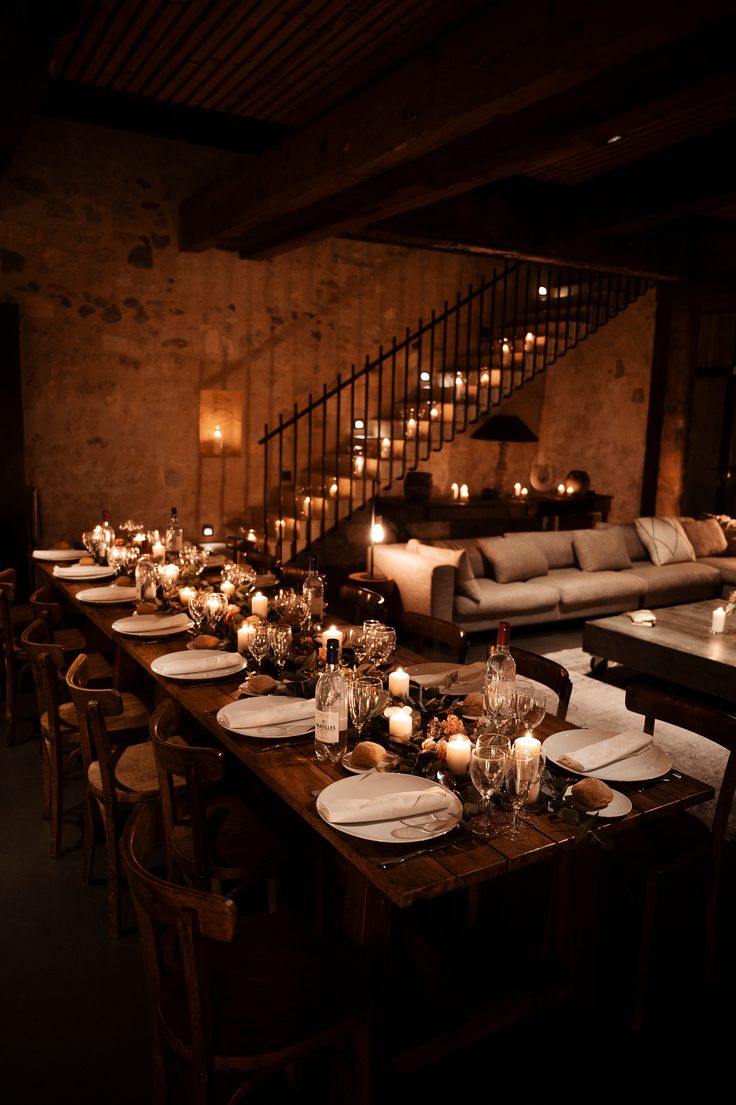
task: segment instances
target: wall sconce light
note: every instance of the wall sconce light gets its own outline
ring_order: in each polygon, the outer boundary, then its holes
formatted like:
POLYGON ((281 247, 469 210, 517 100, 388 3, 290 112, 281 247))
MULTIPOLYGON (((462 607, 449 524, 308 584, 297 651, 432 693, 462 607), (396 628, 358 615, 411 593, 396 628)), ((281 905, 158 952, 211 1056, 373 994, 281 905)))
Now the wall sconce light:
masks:
POLYGON ((199 448, 200 456, 240 456, 242 447, 243 391, 203 390, 200 393, 199 418, 199 448))

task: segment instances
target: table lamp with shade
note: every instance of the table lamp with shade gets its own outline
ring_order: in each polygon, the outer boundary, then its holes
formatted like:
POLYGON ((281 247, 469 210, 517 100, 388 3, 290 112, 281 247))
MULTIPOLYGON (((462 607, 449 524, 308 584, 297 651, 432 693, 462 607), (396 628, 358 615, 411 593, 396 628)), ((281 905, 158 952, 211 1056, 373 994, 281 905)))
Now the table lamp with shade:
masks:
POLYGON ((499 443, 499 451, 494 480, 494 494, 499 496, 502 492, 504 479, 507 469, 506 454, 509 443, 533 443, 539 440, 537 436, 517 415, 492 415, 472 433, 471 437, 478 440, 495 441, 499 443))

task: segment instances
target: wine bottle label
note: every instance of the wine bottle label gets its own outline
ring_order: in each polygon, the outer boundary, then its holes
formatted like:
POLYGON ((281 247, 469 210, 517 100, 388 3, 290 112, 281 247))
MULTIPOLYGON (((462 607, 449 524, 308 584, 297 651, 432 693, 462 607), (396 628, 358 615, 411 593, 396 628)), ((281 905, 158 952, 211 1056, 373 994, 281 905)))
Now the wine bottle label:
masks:
POLYGON ((335 744, 339 742, 340 738, 341 723, 340 710, 315 710, 315 739, 327 744, 335 744))

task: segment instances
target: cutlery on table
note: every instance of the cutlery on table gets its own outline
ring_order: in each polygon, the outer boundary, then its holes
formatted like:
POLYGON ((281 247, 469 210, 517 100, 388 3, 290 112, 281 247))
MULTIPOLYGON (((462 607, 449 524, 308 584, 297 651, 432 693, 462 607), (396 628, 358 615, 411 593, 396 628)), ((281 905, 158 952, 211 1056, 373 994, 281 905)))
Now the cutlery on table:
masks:
POLYGON ((468 831, 464 830, 451 840, 444 839, 435 843, 425 845, 403 854, 399 856, 394 856, 384 861, 380 861, 376 864, 382 869, 387 869, 401 864, 413 858, 452 847, 467 840, 472 838, 473 834, 468 831))

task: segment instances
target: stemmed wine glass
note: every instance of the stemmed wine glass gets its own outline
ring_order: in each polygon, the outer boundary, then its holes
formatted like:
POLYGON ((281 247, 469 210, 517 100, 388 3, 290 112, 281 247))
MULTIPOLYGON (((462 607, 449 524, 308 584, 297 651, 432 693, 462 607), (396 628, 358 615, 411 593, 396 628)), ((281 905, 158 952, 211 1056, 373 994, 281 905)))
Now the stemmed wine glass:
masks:
POLYGON ((383 683, 380 676, 367 676, 357 676, 349 683, 348 694, 348 701, 351 717, 356 730, 357 740, 362 740, 361 734, 366 723, 375 712, 379 704, 383 690, 383 683))
POLYGON ((517 698, 516 683, 508 681, 487 681, 484 690, 484 715, 491 723, 495 729, 501 730, 512 739, 517 735, 518 722, 517 711, 517 698))
POLYGON ((281 676, 292 642, 293 635, 291 626, 284 623, 280 623, 270 626, 270 644, 279 677, 281 676))
POLYGON ((227 611, 229 600, 227 596, 219 592, 207 592, 204 603, 205 607, 205 617, 214 630, 227 611))
POLYGON ((480 737, 471 749, 470 768, 471 779, 480 796, 480 816, 473 824, 473 831, 485 839, 490 839, 501 834, 507 826, 494 822, 491 816, 491 799, 500 790, 505 777, 511 752, 509 739, 502 733, 494 732, 480 737))
POLYGON ((200 632, 201 626, 207 613, 207 608, 206 604, 209 593, 206 591, 195 591, 189 599, 188 606, 190 616, 194 624, 194 631, 197 636, 200 632))
POLYGON ((359 667, 363 662, 366 656, 367 648, 367 644, 365 631, 362 626, 351 626, 346 631, 345 645, 353 650, 354 661, 353 670, 357 671, 359 667))
POLYGON ((512 809, 512 819, 507 834, 510 840, 517 840, 523 835, 523 826, 519 822, 519 815, 532 789, 540 780, 545 767, 546 759, 543 746, 539 751, 524 749, 514 746, 507 758, 507 767, 505 779, 506 792, 512 809))
POLYGON ((527 681, 517 679, 516 683, 517 689, 517 711, 519 720, 532 736, 534 730, 541 722, 546 714, 547 700, 545 693, 533 684, 527 681))
POLYGON ((270 628, 267 623, 263 623, 254 627, 248 639, 247 647, 256 662, 257 670, 260 673, 261 663, 269 649, 270 645, 270 628))

